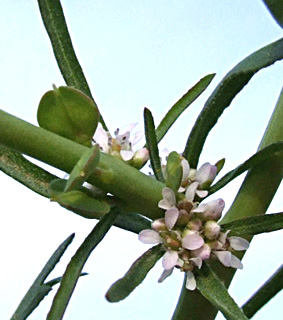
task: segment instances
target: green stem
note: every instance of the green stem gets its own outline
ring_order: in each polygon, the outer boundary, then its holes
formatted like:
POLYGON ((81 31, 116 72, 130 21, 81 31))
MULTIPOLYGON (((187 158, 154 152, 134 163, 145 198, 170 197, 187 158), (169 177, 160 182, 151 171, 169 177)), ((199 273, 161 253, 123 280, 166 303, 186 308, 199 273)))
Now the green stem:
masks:
MULTIPOLYGON (((81 145, 43 129, 32 125, 28 123, 0 110, 0 144, 44 162, 61 170, 70 173, 75 165, 81 157, 86 148, 81 145)), ((140 172, 123 161, 111 156, 101 153, 98 166, 102 170, 96 170, 94 174, 90 176, 88 181, 92 184, 112 194, 123 201, 127 210, 140 213, 152 219, 159 218, 162 214, 162 210, 158 208, 158 203, 162 196, 163 184, 140 172)))
MULTIPOLYGON (((38 0, 38 4, 43 22, 51 42, 55 57, 60 70, 65 81, 68 86, 71 86, 81 91, 91 98, 96 106, 97 106, 94 100, 80 64, 76 56, 69 33, 61 4, 59 0, 38 0)), ((105 130, 108 130, 101 115, 100 116, 100 120, 105 130)))
MULTIPOLYGON (((250 170, 247 175, 231 207, 225 216, 220 223, 227 223, 235 220, 252 216, 260 215, 265 213, 274 196, 283 177, 283 161, 282 154, 271 158, 250 170)), ((205 315, 203 318, 209 320, 215 318, 217 311, 214 306, 204 299, 199 292, 192 294, 183 287, 175 312, 174 311, 173 320, 197 320, 193 313, 191 314, 190 306, 201 312, 205 309, 205 315)), ((260 144, 259 150, 271 144, 283 140, 283 89, 280 96, 260 144)), ((212 261, 211 265, 218 276, 225 284, 228 287, 235 273, 235 269, 222 266, 220 263, 212 261)), ((197 318, 202 319, 202 317, 197 318)))

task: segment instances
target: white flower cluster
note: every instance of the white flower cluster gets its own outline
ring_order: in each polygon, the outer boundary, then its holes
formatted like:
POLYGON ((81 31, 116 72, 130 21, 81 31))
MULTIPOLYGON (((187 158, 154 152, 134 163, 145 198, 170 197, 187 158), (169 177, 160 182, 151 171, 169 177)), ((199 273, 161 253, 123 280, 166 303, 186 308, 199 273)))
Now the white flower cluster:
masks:
POLYGON ((205 204, 199 204, 199 202, 194 202, 196 198, 203 198, 209 193, 202 189, 208 187, 217 175, 217 168, 209 163, 204 164, 198 171, 194 170, 190 170, 189 165, 186 160, 182 160, 183 174, 182 184, 179 190, 184 191, 185 195, 183 200, 177 202, 175 192, 166 186, 162 191, 163 199, 159 202, 158 206, 165 210, 165 217, 152 222, 152 229, 148 229, 144 230, 139 233, 139 240, 147 244, 154 244, 161 243, 166 251, 163 257, 162 263, 164 270, 159 280, 160 283, 167 278, 173 271, 175 267, 187 273, 187 280, 186 285, 187 289, 192 290, 196 289, 196 283, 193 272, 194 268, 201 268, 203 261, 212 258, 217 259, 225 266, 241 269, 243 266, 240 260, 231 253, 235 250, 246 250, 249 246, 248 241, 242 238, 234 236, 228 237, 229 231, 223 233, 220 226, 217 222, 221 217, 225 204, 222 199, 213 200, 205 204))
POLYGON ((137 125, 137 123, 131 124, 124 129, 124 133, 120 134, 120 130, 118 128, 114 133, 115 137, 112 137, 108 131, 104 130, 101 124, 99 123, 93 138, 94 138, 94 141, 100 145, 100 149, 105 153, 115 156, 125 161, 130 162, 137 163, 137 165, 145 163, 148 160, 149 156, 148 150, 145 148, 140 149, 135 152, 132 150, 132 146, 134 145, 142 138, 143 134, 142 132, 137 132, 131 136, 131 132, 133 128, 137 125))

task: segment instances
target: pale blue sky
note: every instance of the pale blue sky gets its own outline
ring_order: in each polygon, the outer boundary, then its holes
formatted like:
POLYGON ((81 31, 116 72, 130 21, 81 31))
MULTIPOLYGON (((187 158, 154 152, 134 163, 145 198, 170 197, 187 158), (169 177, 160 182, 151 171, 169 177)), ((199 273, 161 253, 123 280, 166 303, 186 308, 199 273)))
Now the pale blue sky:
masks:
MULTIPOLYGON (((137 0, 79 1, 69 0, 62 3, 76 51, 97 102, 105 120, 112 131, 129 123, 139 121, 142 130, 142 113, 145 106, 150 108, 157 124, 169 107, 203 76, 216 71, 217 75, 209 88, 178 121, 161 144, 161 149, 165 147, 171 150, 182 151, 189 132, 206 99, 224 75, 241 60, 254 51, 282 37, 282 31, 269 14, 260 0, 254 1, 201 0, 197 1, 174 0, 137 0)), ((0 308, 3 319, 9 318, 30 285, 56 247, 72 232, 76 232, 76 239, 54 273, 54 277, 61 275, 68 260, 94 225, 94 221, 86 220, 35 194, 1 173, 2 230, 0 234, 2 261, 0 268, 0 308)), ((130 265, 148 247, 138 242, 136 235, 113 229, 91 257, 84 270, 91 274, 80 280, 64 319, 69 320, 98 318, 104 320, 113 317, 118 320, 169 319, 177 301, 183 276, 177 271, 161 285, 156 282, 163 268, 158 264, 138 289, 126 300, 113 306, 105 301, 104 294, 110 285, 125 273, 130 265)), ((41 97, 55 83, 58 87, 64 83, 56 64, 48 38, 40 18, 36 1, 3 0, 0 6, 0 32, 1 108, 36 125, 36 110, 41 97)), ((233 168, 255 152, 282 87, 282 61, 257 74, 224 114, 208 139, 200 162, 209 161, 213 163, 223 157, 227 159, 223 173, 233 168)), ((282 262, 282 230, 269 237, 257 236, 244 260, 244 270, 239 272, 237 278, 240 282, 232 284, 231 293, 241 305, 282 262)), ((255 316, 254 320, 277 319, 279 307, 283 302, 282 292, 266 308, 255 316)), ((242 176, 214 197, 223 197, 228 209, 242 180, 242 176)), ((53 294, 52 293, 28 319, 44 319, 48 311, 53 294)), ((282 211, 282 185, 268 212, 282 211)))

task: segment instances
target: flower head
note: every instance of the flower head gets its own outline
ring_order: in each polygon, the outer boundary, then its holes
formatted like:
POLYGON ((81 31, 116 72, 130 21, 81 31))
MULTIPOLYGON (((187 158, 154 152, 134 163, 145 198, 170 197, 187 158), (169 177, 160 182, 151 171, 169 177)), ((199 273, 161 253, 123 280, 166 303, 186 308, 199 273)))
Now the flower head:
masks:
POLYGON ((124 129, 121 135, 119 127, 114 133, 114 137, 107 131, 103 129, 102 125, 99 123, 93 138, 94 138, 95 142, 99 144, 101 149, 103 152, 120 158, 125 161, 129 161, 131 160, 138 165, 141 165, 147 161, 149 157, 148 150, 144 148, 135 152, 132 150, 132 146, 136 144, 142 137, 143 135, 141 131, 137 132, 133 135, 130 133, 137 124, 137 123, 130 124, 124 129))
MULTIPOLYGON (((172 189, 165 187, 162 191, 163 198, 159 201, 158 206, 165 211, 164 217, 152 222, 152 229, 143 230, 139 234, 139 240, 148 244, 154 244, 161 243, 165 251, 162 260, 162 265, 164 270, 158 282, 161 282, 171 275, 175 267, 187 274, 186 288, 193 291, 196 287, 196 281, 194 277, 194 268, 202 268, 202 262, 211 258, 218 259, 225 266, 241 269, 243 267, 241 262, 236 256, 232 254, 235 251, 246 250, 250 244, 246 240, 235 236, 228 237, 228 232, 221 232, 221 227, 217 222, 221 217, 225 204, 222 199, 213 200, 204 204, 200 204, 194 201, 197 189, 201 180, 191 183, 187 188, 181 201, 177 201, 176 194, 172 189)), ((207 173, 203 179, 207 179, 208 175, 207 173)))

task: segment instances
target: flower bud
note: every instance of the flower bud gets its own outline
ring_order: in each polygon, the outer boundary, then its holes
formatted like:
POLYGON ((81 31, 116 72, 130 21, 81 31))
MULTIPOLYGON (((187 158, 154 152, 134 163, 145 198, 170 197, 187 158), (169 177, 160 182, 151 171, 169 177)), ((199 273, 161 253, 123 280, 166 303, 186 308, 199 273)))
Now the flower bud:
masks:
POLYGON ((224 200, 220 199, 218 199, 209 202, 205 204, 201 204, 200 206, 193 210, 191 211, 197 213, 202 213, 202 218, 204 221, 211 220, 218 221, 222 214, 225 204, 224 200))
POLYGON ((191 230, 198 231, 202 228, 202 221, 199 219, 195 219, 188 222, 190 223, 187 224, 187 228, 191 230))
POLYGON ((217 167, 207 162, 208 163, 203 164, 197 171, 196 173, 195 180, 199 182, 200 185, 199 186, 200 189, 208 189, 208 188, 211 184, 215 178, 217 174, 217 167))
POLYGON ((167 230, 166 224, 165 223, 165 219, 163 218, 159 218, 161 219, 154 220, 151 225, 152 229, 158 232, 161 231, 167 230))
POLYGON ((139 150, 138 150, 134 153, 133 157, 130 162, 131 163, 129 164, 138 169, 140 168, 148 161, 149 157, 149 152, 147 148, 143 148, 139 150))
POLYGON ((217 222, 210 220, 206 222, 204 226, 204 235, 207 239, 212 240, 217 238, 220 233, 220 229, 221 229, 217 222))

